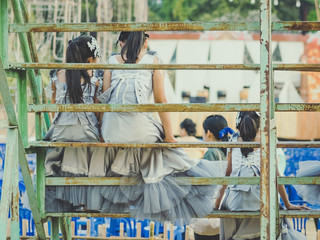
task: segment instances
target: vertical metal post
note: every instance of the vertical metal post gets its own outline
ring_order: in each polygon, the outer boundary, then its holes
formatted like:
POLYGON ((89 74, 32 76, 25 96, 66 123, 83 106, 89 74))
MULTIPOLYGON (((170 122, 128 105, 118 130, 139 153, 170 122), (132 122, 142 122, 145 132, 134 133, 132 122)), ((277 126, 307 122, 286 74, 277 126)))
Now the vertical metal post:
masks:
POLYGON ((11 191, 12 195, 11 208, 11 223, 10 228, 11 232, 10 235, 12 240, 18 240, 20 239, 19 232, 19 199, 20 195, 19 190, 19 173, 18 171, 19 167, 18 160, 19 148, 17 139, 18 135, 18 129, 16 128, 12 130, 16 131, 15 132, 16 140, 14 143, 14 154, 12 167, 11 172, 11 191))
POLYGON ((36 152, 37 156, 36 175, 37 176, 36 180, 37 182, 36 187, 37 191, 36 192, 37 196, 37 200, 41 216, 44 217, 45 213, 45 171, 44 164, 45 154, 45 150, 42 148, 38 148, 36 152))
POLYGON ((62 234, 62 238, 67 240, 71 240, 72 239, 71 234, 71 218, 69 217, 60 217, 60 226, 62 234))
POLYGON ((261 37, 260 42, 260 62, 261 66, 260 75, 260 86, 261 90, 260 99, 260 106, 261 122, 260 126, 261 146, 261 174, 260 178, 261 192, 261 239, 269 240, 272 239, 276 239, 276 222, 277 206, 276 202, 277 197, 276 174, 275 143, 275 132, 274 109, 272 68, 271 45, 271 0, 261 0, 260 7, 260 33, 261 37))
POLYGON ((8 0, 0 0, 0 45, 0 56, 2 60, 4 67, 4 68, 8 68, 8 0))
POLYGON ((24 146, 25 147, 29 146, 28 145, 28 120, 27 113, 28 115, 27 108, 27 80, 26 71, 20 71, 19 74, 19 78, 17 79, 18 93, 18 98, 17 96, 18 102, 18 117, 19 127, 24 146))
POLYGON ((8 129, 7 135, 6 148, 5 164, 4 169, 2 189, 1 193, 0 212, 0 240, 6 240, 7 230, 7 221, 9 210, 10 203, 12 202, 12 177, 11 179, 12 172, 14 165, 15 149, 18 145, 17 140, 17 129, 8 129))
MULTIPOLYGON (((30 81, 31 89, 33 97, 34 103, 39 104, 40 102, 39 92, 38 90, 40 86, 37 86, 35 74, 34 70, 27 70, 28 77, 30 81)), ((25 62, 32 62, 29 46, 26 34, 24 33, 18 33, 21 45, 21 47, 23 55, 25 62)), ((12 5, 15 17, 15 21, 18 23, 25 23, 24 18, 22 15, 22 10, 20 5, 19 0, 12 0, 12 5)))
POLYGON ((57 217, 52 217, 51 220, 52 225, 51 228, 51 239, 54 240, 58 240, 60 239, 59 234, 59 218, 57 217))

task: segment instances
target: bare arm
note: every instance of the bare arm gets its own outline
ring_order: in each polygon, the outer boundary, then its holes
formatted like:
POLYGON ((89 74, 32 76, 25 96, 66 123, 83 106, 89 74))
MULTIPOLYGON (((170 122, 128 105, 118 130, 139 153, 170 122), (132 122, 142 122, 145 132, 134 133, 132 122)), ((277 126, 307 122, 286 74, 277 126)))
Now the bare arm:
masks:
MULTIPOLYGON (((56 87, 54 82, 50 83, 52 84, 52 92, 51 103, 54 104, 56 103, 56 87)), ((55 113, 54 112, 51 113, 52 115, 53 118, 55 113)))
MULTIPOLYGON (((167 101, 164 90, 164 71, 162 70, 154 70, 153 77, 153 87, 154 99, 155 103, 167 103, 167 101)), ((165 142, 177 142, 175 138, 174 137, 171 124, 170 115, 168 112, 159 112, 159 116, 164 129, 165 136, 164 141, 165 142)), ((156 57, 154 63, 156 64, 158 63, 158 59, 156 57)))
MULTIPOLYGON (((232 171, 232 148, 228 153, 227 158, 226 158, 228 162, 227 168, 226 171, 226 176, 230 176, 232 171)), ((219 209, 221 202, 222 199, 226 188, 227 188, 227 185, 223 185, 221 189, 220 188, 219 196, 216 200, 215 204, 215 208, 213 209, 219 209)))
MULTIPOLYGON (((305 206, 303 206, 295 205, 291 204, 288 198, 288 196, 285 189, 284 185, 278 185, 278 191, 285 205, 285 207, 289 210, 299 210, 306 209, 308 210, 311 209, 305 206)), ((281 176, 280 175, 277 167, 277 176, 281 176)))

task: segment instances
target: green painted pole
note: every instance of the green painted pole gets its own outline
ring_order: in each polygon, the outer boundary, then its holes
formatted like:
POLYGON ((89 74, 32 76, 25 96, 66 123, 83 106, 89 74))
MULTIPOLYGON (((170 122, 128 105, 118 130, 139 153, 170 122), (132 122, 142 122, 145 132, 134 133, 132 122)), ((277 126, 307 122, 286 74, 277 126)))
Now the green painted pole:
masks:
POLYGON ((19 127, 23 141, 24 147, 28 147, 28 122, 27 101, 27 78, 26 71, 20 71, 19 74, 19 78, 17 79, 18 93, 17 101, 18 103, 18 117, 19 127))
POLYGON ((51 220, 52 225, 51 228, 51 239, 54 240, 58 240, 60 239, 59 234, 59 217, 52 217, 51 220))
POLYGON ((277 198, 276 173, 275 136, 274 105, 273 93, 272 64, 271 33, 271 0, 260 0, 260 22, 261 26, 260 35, 260 84, 260 117, 261 115, 260 124, 261 148, 261 168, 260 183, 261 189, 260 193, 261 197, 261 234, 260 239, 269 240, 276 239, 276 234, 277 198))
POLYGON ((17 129, 10 129, 9 127, 7 134, 6 149, 5 162, 3 178, 0 207, 0 240, 6 240, 7 230, 7 223, 10 204, 12 201, 12 178, 11 176, 13 172, 12 171, 14 166, 15 148, 17 148, 18 143, 17 142, 17 129))
POLYGON ((60 217, 60 226, 62 234, 62 239, 70 240, 72 239, 71 232, 71 218, 69 217, 60 217))
MULTIPOLYGON (((34 103, 39 104, 40 102, 39 92, 40 86, 38 86, 36 80, 36 76, 34 70, 29 70, 27 71, 29 82, 30 80, 31 89, 34 103)), ((27 37, 25 33, 19 33, 19 37, 22 51, 25 62, 32 62, 28 41, 27 37)), ((11 0, 16 22, 19 23, 25 23, 24 18, 22 14, 22 10, 20 5, 19 0, 11 0)))
POLYGON ((0 56, 3 62, 4 67, 7 68, 8 68, 8 0, 0 0, 0 44, 0 56))
MULTIPOLYGON (((14 144, 14 154, 12 167, 11 172, 11 190, 12 194, 11 211, 11 224, 10 229, 11 239, 14 240, 18 240, 20 239, 19 232, 20 225, 19 224, 19 200, 20 196, 19 187, 19 173, 18 171, 19 167, 18 158, 19 150, 17 138, 14 144)), ((18 129, 16 128, 14 130, 15 134, 18 138, 18 129)))
POLYGON ((37 160, 36 173, 37 177, 36 179, 37 183, 36 186, 37 192, 36 190, 37 196, 37 200, 40 211, 42 218, 44 218, 45 212, 45 170, 44 165, 45 153, 45 149, 43 148, 37 148, 36 155, 37 153, 37 160))

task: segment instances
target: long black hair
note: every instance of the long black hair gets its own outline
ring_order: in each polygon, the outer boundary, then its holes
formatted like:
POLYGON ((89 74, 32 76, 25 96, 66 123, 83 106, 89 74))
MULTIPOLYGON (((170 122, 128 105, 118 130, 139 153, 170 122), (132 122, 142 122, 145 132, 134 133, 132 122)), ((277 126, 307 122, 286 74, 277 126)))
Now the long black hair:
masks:
MULTIPOLYGON (((253 141, 255 138, 257 133, 260 126, 260 117, 256 112, 252 111, 248 111, 244 112, 240 112, 239 115, 240 120, 239 121, 239 125, 240 137, 241 137, 243 141, 253 141)), ((253 152, 253 148, 241 148, 242 156, 247 157, 250 152, 253 152)))
MULTIPOLYGON (((227 121, 223 116, 219 115, 211 115, 207 117, 203 123, 203 128, 206 134, 209 131, 213 134, 216 139, 219 140, 227 142, 228 140, 228 134, 225 134, 221 137, 219 134, 220 131, 227 127, 228 127, 227 121)), ((227 151, 226 148, 220 148, 224 153, 225 155, 227 151)))
MULTIPOLYGON (((83 103, 83 92, 81 84, 81 79, 82 77, 84 80, 85 89, 87 87, 91 88, 90 77, 87 70, 75 70, 67 69, 66 72, 67 91, 65 97, 66 98, 68 96, 71 103, 83 103)), ((95 58, 94 51, 90 50, 88 43, 92 42, 92 38, 93 37, 89 36, 82 35, 70 41, 66 53, 66 63, 87 63, 88 58, 92 57, 95 58)))
POLYGON ((139 54, 145 41, 149 36, 149 35, 144 32, 140 31, 138 32, 121 32, 119 36, 118 41, 121 41, 125 43, 121 50, 121 57, 125 63, 136 63, 139 54))
POLYGON ((195 136, 196 134, 196 125, 191 119, 187 118, 180 123, 180 127, 181 129, 185 129, 187 133, 188 136, 195 136))

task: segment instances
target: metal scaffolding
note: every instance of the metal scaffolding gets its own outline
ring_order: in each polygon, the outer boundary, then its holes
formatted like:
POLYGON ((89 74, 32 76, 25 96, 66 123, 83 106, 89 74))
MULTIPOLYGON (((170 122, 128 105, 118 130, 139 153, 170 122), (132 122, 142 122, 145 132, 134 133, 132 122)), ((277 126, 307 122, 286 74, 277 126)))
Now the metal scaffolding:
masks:
MULTIPOLYGON (((261 207, 260 212, 240 212, 214 211, 208 217, 233 218, 261 218, 261 239, 277 239, 279 232, 277 224, 281 216, 298 217, 320 217, 320 210, 302 211, 292 211, 278 210, 277 184, 320 184, 320 177, 289 178, 285 177, 276 177, 276 147, 320 147, 319 142, 276 142, 276 129, 274 115, 275 111, 320 111, 320 104, 275 104, 273 94, 273 71, 319 71, 319 64, 273 64, 271 56, 271 35, 273 30, 291 31, 300 30, 320 30, 320 22, 271 22, 271 0, 260 0, 260 22, 200 22, 122 23, 29 23, 25 0, 11 0, 15 23, 8 23, 8 0, 0 0, 0 91, 7 114, 7 120, 0 121, 0 128, 7 128, 7 146, 5 162, 4 177, 0 206, 0 240, 6 239, 7 221, 9 209, 11 210, 11 239, 19 239, 19 210, 18 167, 20 166, 23 176, 37 231, 37 236, 32 239, 46 239, 43 223, 51 219, 52 225, 52 239, 59 239, 59 227, 64 239, 71 239, 70 216, 83 216, 100 217, 104 216, 119 217, 128 217, 124 214, 76 213, 46 213, 44 205, 45 187, 53 185, 122 185, 121 178, 45 178, 44 169, 45 147, 62 146, 71 147, 86 146, 107 147, 111 146, 124 147, 151 147, 155 148, 170 147, 261 147, 261 176, 250 178, 181 178, 181 182, 198 185, 231 184, 261 184, 261 207), (261 104, 160 104, 116 105, 103 104, 95 105, 65 105, 47 104, 43 96, 40 69, 53 69, 121 69, 125 68, 136 69, 184 69, 201 70, 205 69, 216 70, 260 70, 261 104), (143 65, 137 64, 123 65, 101 64, 73 64, 39 63, 33 37, 33 32, 87 32, 136 31, 205 31, 260 31, 260 64, 209 64, 205 65, 197 64, 189 64, 183 65, 175 64, 143 65), (180 144, 176 143, 132 144, 97 143, 80 143, 46 142, 42 141, 43 133, 50 124, 46 116, 47 112, 62 111, 84 112, 94 110, 96 112, 152 112, 156 111, 177 112, 187 111, 192 112, 260 111, 261 117, 261 142, 237 143, 180 144), (9 63, 8 58, 8 33, 16 33, 19 37, 25 63, 9 63), (37 152, 37 167, 36 192, 34 189, 26 157, 26 151, 37 152), (29 142, 27 136, 27 112, 34 112, 36 116, 36 141, 29 142), (9 91, 7 76, 18 79, 18 105, 17 116, 9 91), (28 106, 26 98, 27 78, 32 91, 33 103, 28 106)), ((136 184, 127 180, 126 185, 136 184)))

